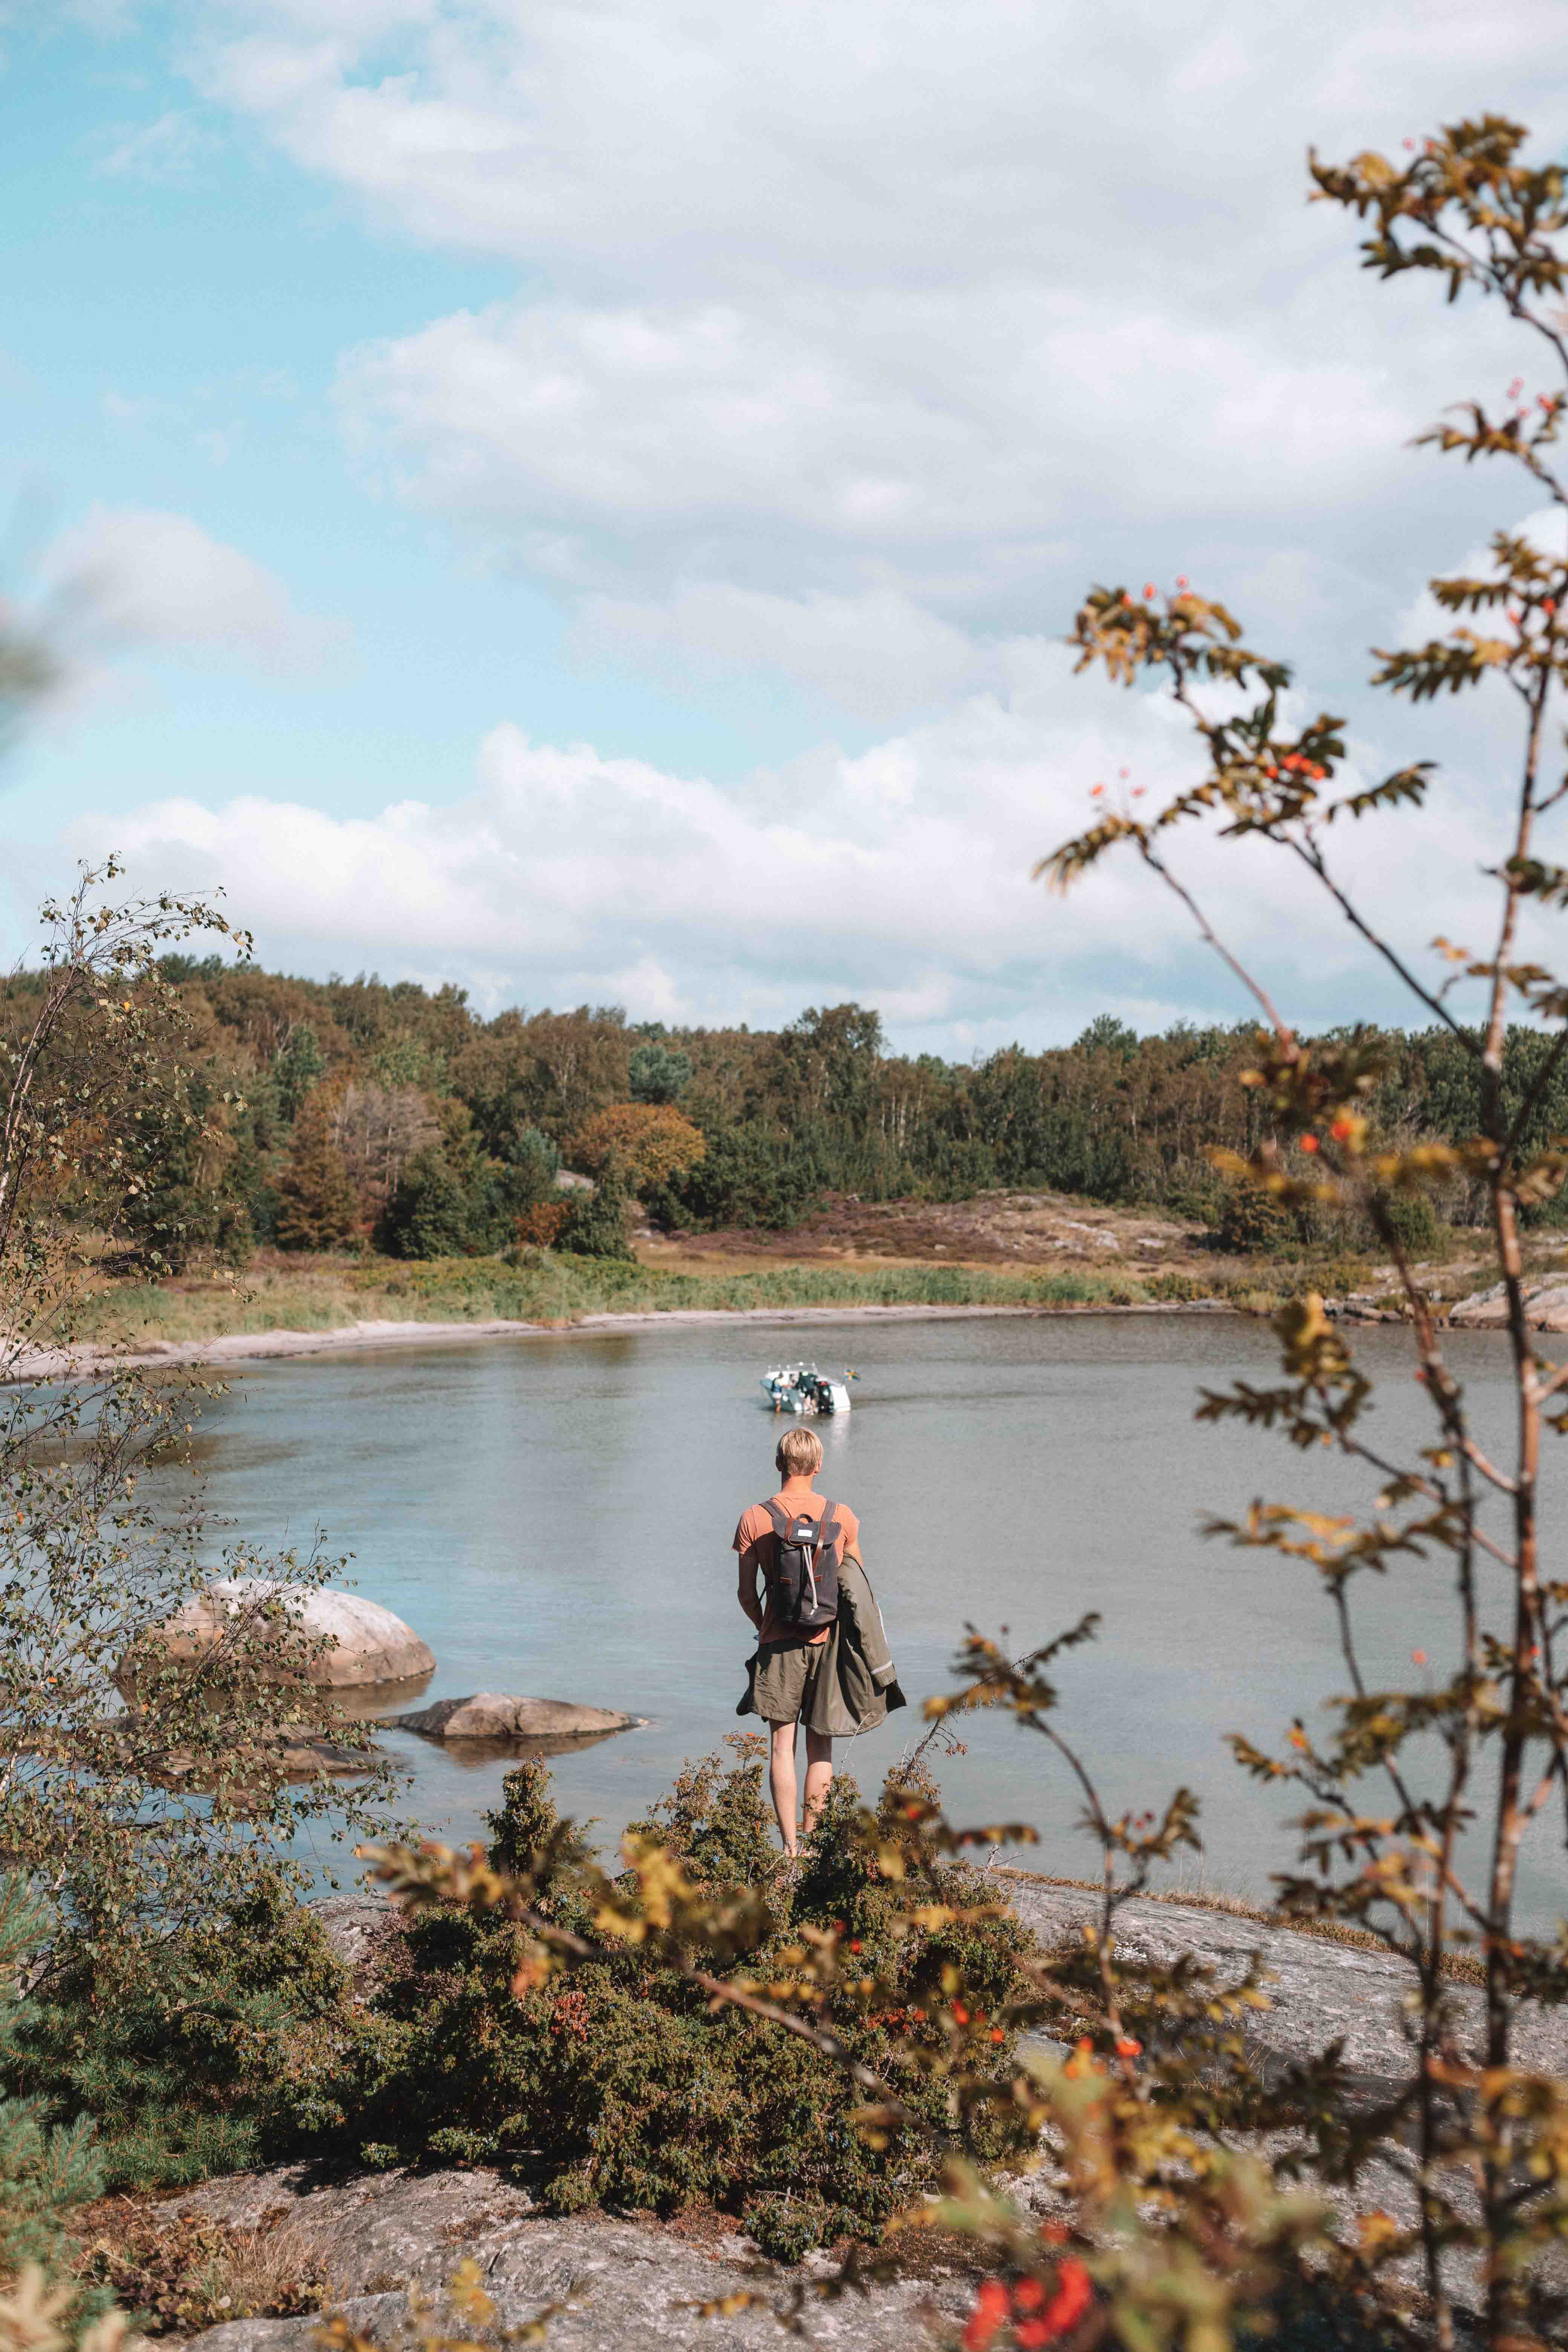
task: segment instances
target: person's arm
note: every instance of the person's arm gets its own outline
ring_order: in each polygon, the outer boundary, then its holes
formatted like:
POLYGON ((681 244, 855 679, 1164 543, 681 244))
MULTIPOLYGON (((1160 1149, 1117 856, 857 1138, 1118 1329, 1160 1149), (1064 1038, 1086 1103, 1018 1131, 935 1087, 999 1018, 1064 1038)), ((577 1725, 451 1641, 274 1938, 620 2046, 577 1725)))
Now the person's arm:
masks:
POLYGON ((759 1633, 764 1621, 764 1613, 758 1593, 759 1572, 762 1563, 759 1545, 752 1542, 739 1551, 737 1598, 742 1611, 759 1633))

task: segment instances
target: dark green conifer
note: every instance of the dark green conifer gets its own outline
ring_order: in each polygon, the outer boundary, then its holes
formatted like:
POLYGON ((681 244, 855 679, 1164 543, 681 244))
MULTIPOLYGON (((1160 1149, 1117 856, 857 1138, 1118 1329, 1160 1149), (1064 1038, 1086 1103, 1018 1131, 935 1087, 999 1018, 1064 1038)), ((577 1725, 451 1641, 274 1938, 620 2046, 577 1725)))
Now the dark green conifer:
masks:
POLYGON ((342 1245, 353 1229, 356 1207, 355 1192, 344 1160, 332 1137, 331 1108, 318 1092, 308 1098, 296 1121, 289 1164, 279 1181, 276 1235, 280 1249, 326 1251, 342 1245))
MULTIPOLYGON (((104 2178, 90 2121, 49 2125, 43 2098, 0 2095, 0 2275, 28 2261, 47 2264, 58 2252, 70 2212, 101 2193, 104 2178)), ((10 2076, 13 2053, 35 2008, 23 1990, 27 1963, 47 1939, 50 1921, 20 1873, 0 1873, 0 2082, 10 2076)))

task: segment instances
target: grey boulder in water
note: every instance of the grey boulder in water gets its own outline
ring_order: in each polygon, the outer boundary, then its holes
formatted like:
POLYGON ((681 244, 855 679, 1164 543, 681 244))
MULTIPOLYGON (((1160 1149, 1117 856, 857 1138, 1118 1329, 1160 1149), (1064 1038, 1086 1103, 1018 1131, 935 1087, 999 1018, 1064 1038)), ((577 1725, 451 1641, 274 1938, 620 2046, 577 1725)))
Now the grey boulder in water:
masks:
POLYGON ((447 1740, 595 1738, 637 1727, 646 1719, 589 1706, 547 1698, 486 1693, 437 1702, 424 1709, 386 1718, 389 1726, 447 1740))
POLYGON ((195 1660, 237 1629, 237 1621, 249 1615, 261 1631, 268 1603, 280 1603, 275 1643, 262 1644, 276 1650, 274 1677, 334 1689, 417 1678, 431 1674, 437 1662, 425 1642, 389 1610, 356 1593, 332 1589, 295 1588, 261 1579, 239 1578, 219 1580, 184 1606, 160 1632, 160 1647, 172 1661, 195 1660))

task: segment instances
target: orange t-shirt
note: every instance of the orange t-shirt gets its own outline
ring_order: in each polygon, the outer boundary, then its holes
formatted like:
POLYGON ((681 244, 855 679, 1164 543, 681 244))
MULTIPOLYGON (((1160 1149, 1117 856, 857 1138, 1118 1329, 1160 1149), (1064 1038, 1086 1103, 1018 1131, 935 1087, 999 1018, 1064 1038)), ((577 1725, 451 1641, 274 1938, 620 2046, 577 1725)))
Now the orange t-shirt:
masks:
MULTIPOLYGON (((765 1596, 764 1614, 759 1638, 763 1643, 791 1639, 794 1629, 775 1617, 773 1581, 775 1532, 766 1503, 751 1506, 742 1516, 731 1546, 740 1556, 742 1570, 750 1569, 753 1578, 760 1572, 763 1578, 765 1596)), ((840 1559, 852 1552, 858 1556, 859 1522, 855 1513, 841 1503, 834 1503, 835 1524, 838 1533, 840 1559)), ((819 1514, 826 1498, 811 1490, 797 1490, 788 1496, 781 1491, 772 1498, 784 1512, 819 1514)), ((803 1638, 811 1646, 827 1640, 830 1629, 803 1638)))

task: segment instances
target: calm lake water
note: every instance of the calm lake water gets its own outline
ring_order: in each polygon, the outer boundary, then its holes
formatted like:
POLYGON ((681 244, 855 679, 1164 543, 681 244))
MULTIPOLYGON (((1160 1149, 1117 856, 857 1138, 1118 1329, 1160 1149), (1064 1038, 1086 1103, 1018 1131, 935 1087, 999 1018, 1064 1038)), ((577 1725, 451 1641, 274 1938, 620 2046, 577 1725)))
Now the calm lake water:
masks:
MULTIPOLYGON (((1021 1650, 1098 1608, 1099 1641, 1061 1663, 1062 1729, 1077 1742, 1114 1808, 1159 1804, 1179 1780, 1202 1791, 1205 1856, 1184 1865, 1184 1881, 1260 1892, 1290 1851, 1278 1826, 1296 1807, 1252 1787, 1222 1744, 1230 1730, 1268 1745, 1345 1684, 1333 1619, 1310 1570, 1201 1538, 1205 1515, 1239 1516, 1255 1495, 1341 1507, 1376 1490, 1328 1455, 1194 1423, 1197 1389, 1269 1376, 1278 1359, 1266 1326, 1217 1317, 970 1319, 807 1326, 715 1325, 327 1355, 247 1368, 204 1419, 213 1553, 237 1536, 277 1548, 312 1540, 353 1558, 350 1579, 421 1633, 438 1659, 426 1700, 489 1689, 575 1699, 649 1717, 647 1727, 555 1761, 559 1801, 612 1842, 679 1769, 733 1732, 751 1632, 736 1607, 731 1536, 742 1506, 771 1492, 774 1422, 755 1385, 773 1347, 859 1370, 852 1416, 816 1424, 827 1448, 822 1491, 854 1507, 910 1707, 838 1757, 868 1787, 920 1733, 918 1701, 942 1687, 966 1618, 1021 1650)), ((1037 1867, 1079 1873, 1094 1866, 1072 1786, 1043 1744, 1002 1719, 964 1724, 967 1753, 940 1766, 955 1819, 1026 1819, 1041 1831, 1037 1867)), ((1408 1679, 1414 1645, 1443 1674, 1454 1655, 1450 1568, 1440 1555, 1363 1583, 1359 1606, 1368 1677, 1408 1679)), ((405 1803, 433 1834, 466 1840, 497 1797, 504 1764, 462 1767, 435 1743, 393 1732, 386 1742, 411 1775, 405 1803)), ((1393 1451, 1431 1439, 1401 1334, 1376 1328, 1355 1336, 1358 1356, 1382 1379, 1376 1434, 1393 1451)), ((1454 1336, 1453 1357, 1483 1430, 1506 1409, 1502 1341, 1478 1332, 1454 1336)), ((1522 1891, 1536 1918, 1563 1908, 1561 1842, 1546 1832, 1522 1891)), ((1547 1460, 1552 1501, 1568 1507, 1568 1461, 1558 1449, 1547 1460)))

